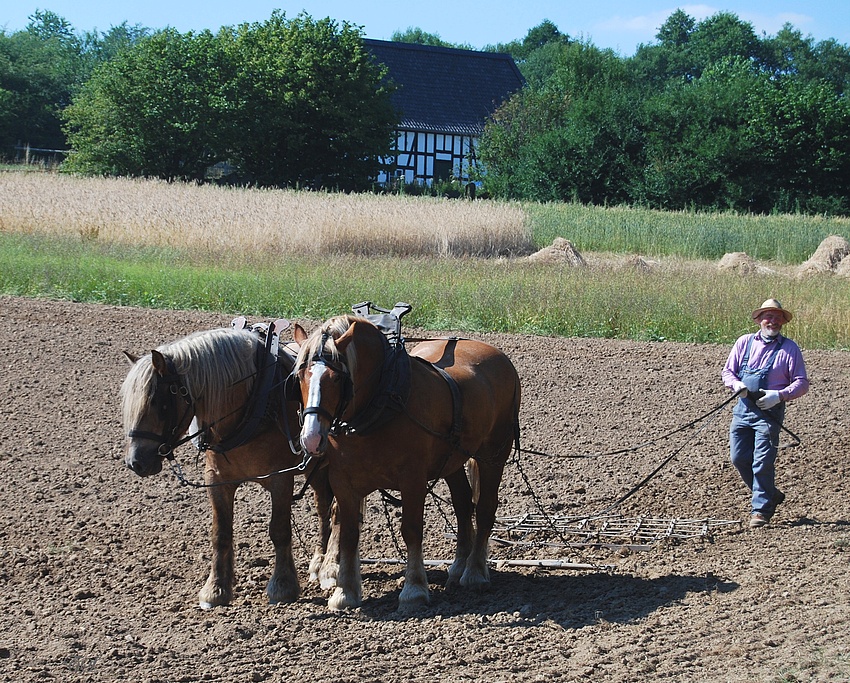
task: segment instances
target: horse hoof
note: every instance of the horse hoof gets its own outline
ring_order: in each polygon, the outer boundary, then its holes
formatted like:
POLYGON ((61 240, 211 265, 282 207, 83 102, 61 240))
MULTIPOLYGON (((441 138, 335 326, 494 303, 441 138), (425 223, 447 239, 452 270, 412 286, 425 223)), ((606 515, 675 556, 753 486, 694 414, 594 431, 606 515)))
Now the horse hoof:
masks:
POLYGON ((490 580, 487 578, 480 575, 469 575, 467 574, 461 579, 460 584, 465 588, 472 591, 484 592, 490 589, 490 580))
POLYGON ((346 594, 340 587, 337 587, 333 594, 328 601, 328 607, 333 611, 340 612, 359 607, 361 603, 360 599, 346 594))
POLYGON ((266 592, 270 604, 291 603, 297 600, 300 595, 300 587, 288 587, 274 586, 270 583, 267 587, 266 592))
POLYGON ((488 590, 490 586, 490 578, 489 571, 486 566, 477 565, 467 566, 460 580, 460 584, 465 588, 471 590, 481 592, 488 590))
POLYGON ((446 588, 452 588, 459 585, 466 565, 462 562, 457 561, 451 565, 448 571, 446 584, 446 588))
POLYGON ((414 611, 422 607, 427 606, 430 602, 430 594, 427 588, 423 587, 416 587, 405 584, 399 597, 399 612, 407 612, 414 611))
POLYGON ((330 590, 337 586, 337 580, 339 572, 339 564, 331 562, 326 562, 318 573, 317 577, 320 586, 322 590, 330 590))
POLYGON ((319 581, 319 577, 324 560, 324 555, 320 552, 316 551, 310 561, 308 569, 309 577, 309 581, 312 583, 319 581))
POLYGON ((202 609, 207 610, 212 609, 218 606, 225 606, 230 603, 232 596, 230 592, 214 584, 211 586, 205 586, 199 594, 199 605, 202 609))

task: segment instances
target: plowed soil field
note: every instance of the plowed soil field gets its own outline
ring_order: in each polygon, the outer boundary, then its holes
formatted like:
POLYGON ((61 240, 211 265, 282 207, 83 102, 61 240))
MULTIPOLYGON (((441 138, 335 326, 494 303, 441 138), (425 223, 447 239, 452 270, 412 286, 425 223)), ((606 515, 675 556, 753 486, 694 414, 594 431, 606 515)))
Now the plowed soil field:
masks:
MULTIPOLYGON (((729 397, 719 380, 727 346, 481 335, 512 357, 523 383, 522 446, 529 450, 510 461, 502 488, 500 517, 545 513, 553 520, 584 518, 597 535, 547 536, 545 530, 507 540, 548 541, 549 545, 493 545, 492 589, 483 595, 445 589, 446 566, 430 565, 431 604, 415 616, 396 612, 403 566, 386 562, 364 564, 364 605, 344 614, 328 612, 325 592, 307 582, 307 563, 314 544, 312 501, 305 498, 293 507, 302 595, 293 604, 269 605, 263 592, 273 557, 267 530, 269 507, 266 493, 255 484, 241 487, 236 507, 237 583, 233 605, 204 612, 196 599, 209 571, 209 508, 203 491, 180 485, 169 470, 142 480, 123 465, 123 435, 118 412, 118 391, 127 369, 122 349, 140 353, 196 330, 229 325, 231 317, 197 312, 145 310, 0 297, 0 681, 352 681, 488 681, 850 681, 850 353, 803 350, 813 385, 809 394, 789 406, 786 425, 802 442, 779 453, 778 484, 788 497, 769 527, 747 529, 748 495, 727 459, 727 432, 731 405, 703 418, 729 397), (648 540, 639 533, 656 523, 671 529, 673 520, 705 520, 709 533, 648 540), (603 521, 633 525, 634 534, 604 535, 603 521), (669 458, 669 462, 627 499, 608 509, 669 458), (562 562, 563 566, 522 566, 519 561, 562 562)), ((369 497, 361 545, 363 558, 397 558, 398 512, 369 497)), ((438 498, 427 504, 426 557, 449 559, 453 542, 438 498)), ((188 476, 200 477, 192 448, 184 445, 177 454, 188 476)))

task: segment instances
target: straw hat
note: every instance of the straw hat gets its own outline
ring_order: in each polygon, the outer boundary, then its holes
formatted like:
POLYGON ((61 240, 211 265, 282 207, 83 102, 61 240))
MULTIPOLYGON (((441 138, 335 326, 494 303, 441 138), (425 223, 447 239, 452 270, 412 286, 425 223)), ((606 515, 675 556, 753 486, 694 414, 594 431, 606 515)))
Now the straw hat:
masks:
POLYGON ((771 298, 763 303, 760 308, 756 309, 752 314, 753 320, 757 320, 764 313, 770 311, 780 313, 784 319, 784 323, 788 323, 792 319, 792 315, 789 310, 784 309, 778 300, 771 298))

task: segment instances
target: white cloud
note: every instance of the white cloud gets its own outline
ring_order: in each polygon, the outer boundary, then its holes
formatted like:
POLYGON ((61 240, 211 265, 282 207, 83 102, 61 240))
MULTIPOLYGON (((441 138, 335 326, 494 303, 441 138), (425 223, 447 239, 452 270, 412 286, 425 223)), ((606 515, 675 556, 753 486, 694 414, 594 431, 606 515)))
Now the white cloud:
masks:
POLYGON ((654 38, 658 30, 676 10, 680 9, 698 22, 723 11, 730 11, 742 20, 752 24, 757 34, 765 33, 775 35, 785 23, 789 23, 805 34, 808 26, 812 26, 815 22, 811 16, 799 13, 785 12, 773 15, 749 12, 738 12, 734 10, 726 10, 707 4, 690 4, 640 15, 630 16, 616 15, 606 20, 595 23, 592 29, 601 33, 615 33, 633 36, 635 40, 649 40, 654 38))
POLYGON ((771 15, 752 13, 742 13, 738 16, 743 20, 752 24, 757 34, 765 33, 769 35, 774 35, 787 23, 792 24, 794 28, 798 30, 805 35, 808 31, 806 27, 811 26, 815 23, 813 18, 808 15, 788 12, 771 15))
MULTIPOLYGON (((674 7, 642 15, 632 16, 626 16, 616 15, 607 20, 596 23, 594 28, 605 31, 628 32, 643 34, 650 32, 654 35, 661 26, 678 9, 674 7)), ((718 9, 708 5, 701 4, 697 5, 685 5, 678 8, 690 16, 698 21, 717 13, 718 9)))

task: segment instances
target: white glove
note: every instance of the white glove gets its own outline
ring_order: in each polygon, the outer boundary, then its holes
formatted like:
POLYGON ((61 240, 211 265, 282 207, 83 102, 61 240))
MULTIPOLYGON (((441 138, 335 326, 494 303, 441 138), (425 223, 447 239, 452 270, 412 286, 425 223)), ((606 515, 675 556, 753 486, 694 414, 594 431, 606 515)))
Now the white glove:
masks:
POLYGON ((740 397, 743 398, 747 396, 748 392, 746 386, 742 381, 738 380, 733 383, 732 388, 733 393, 737 395, 740 391, 740 397))
POLYGON ((761 398, 756 401, 757 406, 762 409, 769 409, 777 405, 780 401, 779 391, 773 390, 766 390, 761 398))

